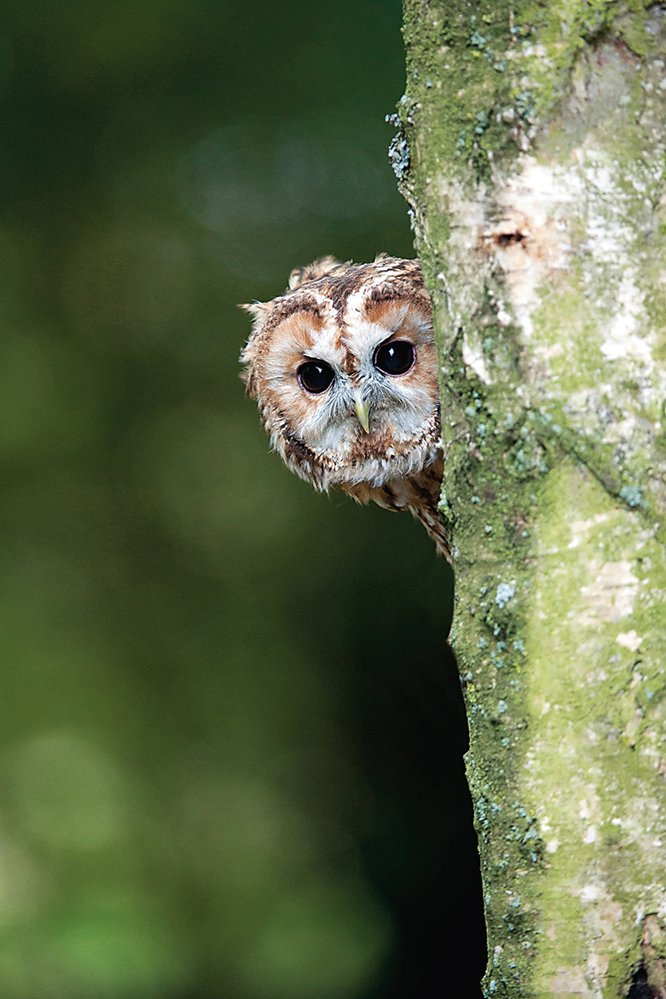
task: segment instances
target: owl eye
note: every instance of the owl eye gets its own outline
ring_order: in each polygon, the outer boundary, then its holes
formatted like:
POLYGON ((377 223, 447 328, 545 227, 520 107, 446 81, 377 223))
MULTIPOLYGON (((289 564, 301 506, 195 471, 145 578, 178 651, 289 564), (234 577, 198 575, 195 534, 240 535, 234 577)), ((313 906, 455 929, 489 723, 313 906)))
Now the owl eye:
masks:
POLYGON ((324 392, 331 384, 334 378, 334 373, 331 367, 327 363, 317 360, 306 362, 299 366, 297 373, 299 381, 303 388, 312 393, 318 394, 324 392))
POLYGON ((375 366, 385 374, 396 375, 405 373, 413 366, 415 359, 415 353, 413 345, 407 341, 401 340, 396 340, 380 345, 376 350, 373 361, 375 366))

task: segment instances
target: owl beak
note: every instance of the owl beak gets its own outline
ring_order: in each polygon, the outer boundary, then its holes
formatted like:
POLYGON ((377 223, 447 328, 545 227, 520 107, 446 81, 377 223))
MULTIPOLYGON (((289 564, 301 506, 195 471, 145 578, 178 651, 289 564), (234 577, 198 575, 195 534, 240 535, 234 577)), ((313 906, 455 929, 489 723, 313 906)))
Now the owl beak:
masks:
POLYGON ((359 394, 355 393, 355 412, 361 426, 366 433, 369 433, 369 407, 363 400, 359 394))

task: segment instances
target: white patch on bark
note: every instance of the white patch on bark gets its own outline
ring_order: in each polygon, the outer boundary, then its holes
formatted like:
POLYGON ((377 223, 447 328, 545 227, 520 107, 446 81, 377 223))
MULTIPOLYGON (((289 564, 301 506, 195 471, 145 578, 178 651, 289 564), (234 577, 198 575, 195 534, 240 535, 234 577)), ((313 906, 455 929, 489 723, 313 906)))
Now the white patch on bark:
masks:
POLYGON ((561 969, 551 980, 549 984, 550 994, 553 996, 574 996, 596 998, 596 993, 589 990, 584 973, 583 968, 579 966, 575 966, 567 969, 561 969))
POLYGON ((538 291, 546 275, 566 266, 569 246, 563 212, 555 213, 553 206, 562 204, 569 194, 552 167, 537 163, 532 157, 523 157, 523 172, 511 177, 497 198, 502 215, 500 219, 483 225, 481 240, 484 245, 493 247, 496 259, 506 276, 506 285, 512 310, 526 337, 529 338, 533 330, 532 313, 538 301, 538 291))
POLYGON ((616 636, 616 640, 619 644, 633 652, 638 650, 642 642, 642 638, 633 629, 627 632, 621 632, 616 636))
POLYGON ((485 384, 490 384, 491 378, 485 359, 483 355, 482 345, 476 337, 467 336, 463 339, 462 346, 462 354, 464 362, 468 367, 472 369, 479 379, 485 384))
POLYGON ((584 602, 579 611, 579 622, 582 627, 591 627, 600 622, 614 622, 626 617, 632 613, 638 591, 639 581, 632 571, 632 563, 627 559, 601 564, 596 571, 594 581, 580 588, 584 602))
POLYGON ((645 317, 645 312, 642 294, 637 285, 637 276, 635 268, 627 267, 622 276, 616 299, 616 310, 605 330, 601 345, 601 351, 610 360, 631 358, 647 365, 651 364, 652 356, 647 340, 643 339, 640 333, 645 317))
POLYGON ((602 511, 589 518, 582 520, 577 520, 572 523, 570 528, 572 537, 567 547, 570 549, 578 548, 582 542, 587 543, 589 531, 608 521, 612 514, 608 511, 602 511))
MULTIPOLYGON (((578 149, 573 166, 540 164, 532 156, 522 156, 519 171, 507 180, 490 207, 486 198, 480 199, 476 212, 466 216, 471 226, 479 224, 479 242, 504 272, 509 307, 527 342, 533 339, 543 290, 558 284, 559 275, 581 268, 580 279, 584 296, 606 310, 611 319, 599 328, 599 360, 623 367, 628 377, 639 381, 645 405, 666 392, 666 372, 659 370, 654 358, 655 332, 650 327, 637 265, 632 263, 637 237, 643 233, 640 222, 633 219, 627 201, 655 182, 655 177, 641 175, 647 168, 639 166, 635 176, 625 177, 604 151, 588 146, 578 149), (586 235, 579 243, 575 239, 576 223, 586 235)), ((532 344, 536 360, 549 370, 548 362, 566 352, 566 343, 547 341, 532 344)), ((572 397, 567 402, 572 411, 596 409, 597 397, 572 397)), ((507 306, 501 305, 500 325, 506 323, 507 306)), ((608 382, 616 382, 615 371, 608 370, 608 382)))

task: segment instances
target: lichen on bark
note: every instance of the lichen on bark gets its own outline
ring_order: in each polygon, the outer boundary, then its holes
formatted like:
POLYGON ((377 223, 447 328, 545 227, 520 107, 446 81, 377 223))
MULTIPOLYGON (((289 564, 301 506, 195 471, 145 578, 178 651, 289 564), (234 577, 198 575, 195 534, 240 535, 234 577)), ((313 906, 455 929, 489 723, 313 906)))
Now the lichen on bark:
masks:
POLYGON ((490 950, 485 995, 624 997, 639 967, 656 996, 662 995, 666 916, 666 738, 663 611, 666 594, 666 188, 664 173, 666 118, 666 12, 662 5, 566 0, 551 5, 408 0, 405 10, 408 92, 398 108, 412 163, 401 184, 413 210, 418 249, 433 299, 440 346, 445 473, 441 506, 453 532, 457 596, 453 639, 465 689, 471 734, 468 770, 479 836, 490 950))

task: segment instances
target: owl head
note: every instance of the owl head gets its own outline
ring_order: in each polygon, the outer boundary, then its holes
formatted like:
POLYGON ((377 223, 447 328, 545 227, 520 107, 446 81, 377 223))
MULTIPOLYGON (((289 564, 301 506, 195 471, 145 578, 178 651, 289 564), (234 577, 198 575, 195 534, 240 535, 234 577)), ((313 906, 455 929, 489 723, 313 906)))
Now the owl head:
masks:
POLYGON ((276 299, 243 306, 253 317, 253 331, 241 355, 248 394, 258 401, 263 424, 288 467, 322 491, 334 485, 354 494, 355 487, 387 488, 387 483, 414 476, 437 460, 439 444, 439 420, 437 364, 430 299, 424 285, 418 261, 379 256, 373 263, 354 265, 326 257, 291 273, 288 290, 276 299))

